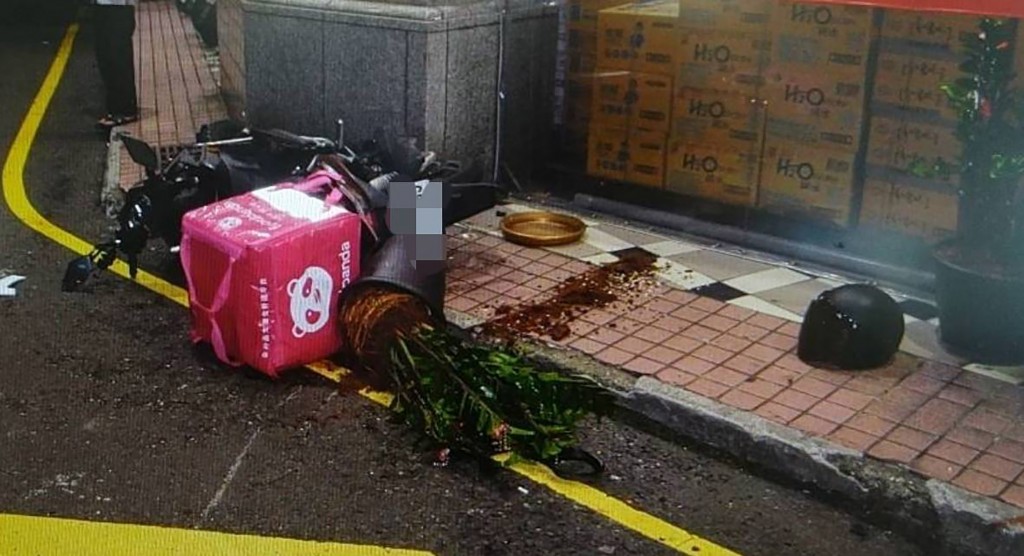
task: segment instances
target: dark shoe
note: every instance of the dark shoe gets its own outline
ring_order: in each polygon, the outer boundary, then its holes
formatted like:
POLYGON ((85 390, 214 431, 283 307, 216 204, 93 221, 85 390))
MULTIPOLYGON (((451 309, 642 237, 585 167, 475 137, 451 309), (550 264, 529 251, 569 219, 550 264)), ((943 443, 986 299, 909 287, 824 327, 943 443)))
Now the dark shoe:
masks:
POLYGON ((139 118, 138 114, 115 116, 109 114, 97 121, 97 126, 108 129, 137 121, 139 118))

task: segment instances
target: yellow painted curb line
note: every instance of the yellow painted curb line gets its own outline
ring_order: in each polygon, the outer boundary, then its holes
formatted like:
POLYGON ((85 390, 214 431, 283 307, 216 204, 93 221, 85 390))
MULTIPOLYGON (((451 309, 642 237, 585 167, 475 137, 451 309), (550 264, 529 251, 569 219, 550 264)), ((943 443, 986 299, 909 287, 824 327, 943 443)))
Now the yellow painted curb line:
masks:
POLYGON ((314 541, 154 526, 73 520, 69 519, 0 514, 0 554, 8 555, 57 556, 132 556, 143 554, 148 556, 219 555, 257 556, 262 555, 293 556, 432 556, 432 552, 354 544, 314 541))
MULTIPOLYGON (((23 172, 31 147, 47 108, 59 83, 69 57, 78 28, 76 23, 68 28, 53 63, 19 130, 3 168, 3 185, 4 197, 11 210, 28 227, 79 254, 86 254, 92 249, 91 245, 43 218, 30 203, 23 180, 23 172)), ((667 522, 637 509, 594 488, 581 483, 559 478, 544 466, 534 463, 517 463, 509 468, 521 475, 645 537, 681 552, 717 556, 730 556, 736 553, 705 540, 667 522)), ((137 279, 138 283, 184 306, 189 306, 186 291, 154 275, 140 270, 137 279)), ((310 370, 337 382, 350 371, 325 363, 316 363, 307 366, 310 370)), ((364 388, 360 394, 381 405, 389 406, 393 395, 364 388)), ((128 265, 118 260, 110 269, 124 278, 129 278, 128 265)))

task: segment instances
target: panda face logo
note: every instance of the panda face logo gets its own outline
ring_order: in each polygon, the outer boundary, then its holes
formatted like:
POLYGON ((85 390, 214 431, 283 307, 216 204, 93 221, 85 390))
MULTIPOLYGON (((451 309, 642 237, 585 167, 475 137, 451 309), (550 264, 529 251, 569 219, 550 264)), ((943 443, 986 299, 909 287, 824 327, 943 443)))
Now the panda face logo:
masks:
POLYGON ((330 304, 333 294, 333 280, 330 274, 322 268, 313 266, 306 269, 300 277, 289 282, 287 289, 290 299, 290 312, 294 324, 292 332, 297 339, 319 331, 327 324, 330 314, 330 304))
POLYGON ((218 222, 217 226, 219 230, 224 231, 228 231, 232 230, 236 228, 242 224, 242 220, 239 217, 230 216, 222 219, 218 222))

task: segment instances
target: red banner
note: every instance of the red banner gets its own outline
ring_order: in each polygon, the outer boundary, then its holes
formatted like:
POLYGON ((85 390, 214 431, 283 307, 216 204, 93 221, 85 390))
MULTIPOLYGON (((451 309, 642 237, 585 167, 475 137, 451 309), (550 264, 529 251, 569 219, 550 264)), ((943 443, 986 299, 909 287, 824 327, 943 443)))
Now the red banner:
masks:
POLYGON ((1024 18, 1024 0, 813 0, 817 3, 827 3, 861 5, 884 8, 926 11, 939 11, 1020 18, 1024 18))

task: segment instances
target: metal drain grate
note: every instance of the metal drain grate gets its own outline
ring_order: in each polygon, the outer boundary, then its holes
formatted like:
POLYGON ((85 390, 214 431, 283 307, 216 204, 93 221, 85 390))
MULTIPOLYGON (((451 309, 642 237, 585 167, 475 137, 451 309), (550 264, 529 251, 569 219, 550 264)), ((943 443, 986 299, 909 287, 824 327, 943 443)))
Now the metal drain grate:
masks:
POLYGON ((161 167, 166 165, 183 150, 188 149, 191 155, 196 158, 200 157, 201 152, 200 148, 193 145, 185 144, 180 144, 176 145, 167 145, 158 147, 157 152, 160 162, 161 167))

